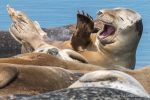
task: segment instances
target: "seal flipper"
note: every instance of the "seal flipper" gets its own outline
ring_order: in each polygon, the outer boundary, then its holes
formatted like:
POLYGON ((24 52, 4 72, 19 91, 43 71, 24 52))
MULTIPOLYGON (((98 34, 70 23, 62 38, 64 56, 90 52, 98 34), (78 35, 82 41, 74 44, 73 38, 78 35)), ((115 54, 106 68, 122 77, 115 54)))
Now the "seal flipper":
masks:
POLYGON ((84 49, 89 45, 91 41, 90 36, 91 34, 94 30, 94 22, 92 17, 88 14, 85 14, 82 10, 82 12, 81 14, 78 10, 77 17, 77 19, 76 32, 74 32, 72 37, 71 40, 71 44, 74 50, 79 51, 80 47, 82 49, 84 49))
POLYGON ((13 67, 0 67, 0 89, 6 86, 7 85, 13 80, 17 77, 18 73, 18 72, 17 68, 13 67))
MULTIPOLYGON (((22 41, 21 45, 22 43, 21 53, 29 53, 34 51, 34 49, 28 42, 22 41)), ((33 23, 38 31, 39 31, 39 35, 45 40, 49 40, 49 39, 46 32, 45 32, 41 29, 40 24, 36 21, 33 22, 33 23)), ((13 35, 13 34, 12 33, 12 35, 13 35)))
POLYGON ((72 50, 68 49, 63 49, 65 50, 61 50, 69 55, 69 57, 70 57, 75 60, 79 61, 83 63, 88 63, 88 60, 80 54, 72 50))

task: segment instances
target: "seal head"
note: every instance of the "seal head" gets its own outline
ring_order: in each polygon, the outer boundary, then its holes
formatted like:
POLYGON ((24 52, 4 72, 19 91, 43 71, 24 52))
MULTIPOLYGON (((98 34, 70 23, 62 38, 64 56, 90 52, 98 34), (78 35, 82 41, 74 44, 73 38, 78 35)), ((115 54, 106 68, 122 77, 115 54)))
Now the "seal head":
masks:
POLYGON ((137 47, 142 34, 143 27, 142 22, 141 16, 136 12, 130 9, 124 8, 115 8, 113 9, 105 9, 101 10, 97 13, 97 17, 95 22, 96 26, 99 30, 97 33, 95 45, 97 46, 98 51, 102 52, 108 55, 111 55, 112 58, 113 56, 115 61, 112 62, 120 62, 120 64, 119 65, 127 67, 125 66, 127 66, 130 68, 134 66, 135 64, 135 56, 137 47), (125 64, 129 58, 131 58, 131 62, 130 60, 128 64, 125 64))

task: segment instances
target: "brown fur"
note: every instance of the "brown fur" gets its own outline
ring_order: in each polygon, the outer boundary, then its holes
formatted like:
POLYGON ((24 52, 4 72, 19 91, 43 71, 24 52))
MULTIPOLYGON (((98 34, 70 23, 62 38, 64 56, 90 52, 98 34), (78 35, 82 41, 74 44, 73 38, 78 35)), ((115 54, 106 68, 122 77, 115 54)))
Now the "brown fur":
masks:
MULTIPOLYGON (((11 93, 19 93, 17 89, 19 89, 21 88, 20 94, 21 93, 34 94, 36 94, 40 92, 45 92, 49 90, 44 90, 45 86, 49 86, 51 85, 51 89, 50 87, 47 89, 51 90, 59 89, 55 87, 59 86, 60 82, 63 89, 64 88, 70 84, 67 85, 64 83, 61 82, 64 82, 69 76, 62 77, 66 79, 59 79, 61 78, 56 75, 59 73, 66 73, 66 71, 62 69, 57 68, 53 67, 55 66, 70 70, 70 71, 79 73, 83 73, 96 70, 107 69, 102 67, 101 68, 98 66, 88 64, 84 64, 75 62, 66 62, 62 60, 57 58, 50 55, 43 54, 37 53, 32 53, 30 54, 24 54, 15 58, 4 58, 0 59, 0 72, 4 70, 3 69, 8 67, 11 71, 7 72, 10 74, 13 72, 17 73, 15 74, 10 75, 13 76, 13 79, 12 79, 7 83, 11 85, 6 85, 5 87, 1 87, 0 94, 2 93, 6 95, 8 92, 11 93), (23 73, 25 71, 22 81, 21 79, 17 81, 16 81, 16 78, 14 83, 12 80, 17 77, 15 76, 17 75, 18 77, 18 73, 23 73), (54 76, 56 80, 57 78, 56 85, 54 85, 53 86, 51 82, 54 80, 53 78, 54 76), (42 79, 42 80, 47 79, 48 83, 42 83, 44 82, 40 80, 42 79), (51 72, 51 70, 55 70, 57 72, 55 73, 51 72), (35 81, 41 83, 34 85, 35 83, 35 81), (11 64, 2 64, 4 63, 13 63, 11 64), (10 87, 8 86, 15 86, 14 88, 10 87), (18 69, 22 71, 20 72, 18 72, 18 69), (15 65, 17 64, 22 64, 20 65, 15 65), (39 80, 35 80, 33 79, 39 79, 39 80), (48 70, 47 67, 50 67, 48 70), (33 78, 33 77, 37 77, 38 78, 33 78), (32 65, 36 65, 36 66, 32 66, 32 65), (44 79, 41 77, 45 77, 44 79), (16 82, 19 83, 17 85, 16 82), (23 87, 24 89, 23 91, 22 89, 23 87), (42 66, 37 66, 39 65, 41 65, 42 66), (37 88, 40 87, 41 85, 41 88, 37 88), (20 82, 21 85, 19 85, 20 82), (33 75, 35 74, 36 76, 33 75), (26 78, 28 77, 29 79, 26 78), (33 87, 32 89, 30 88, 33 87), (43 91, 42 89, 43 86, 43 91), (40 73, 39 71, 40 69, 40 73), (8 90, 9 88, 9 92, 8 90)), ((130 75, 132 76, 139 81, 148 92, 149 94, 150 92, 150 81, 149 76, 150 78, 149 70, 150 72, 150 67, 144 67, 146 68, 136 70, 122 69, 119 70, 125 72, 130 75)), ((0 78, 7 79, 2 76, 5 74, 1 73, 0 76, 0 78)), ((118 69, 119 69, 119 68, 115 68, 118 69)))
POLYGON ((71 72, 67 71, 64 69, 55 67, 51 68, 48 66, 39 66, 27 65, 9 64, 2 64, 1 62, 0 67, 0 95, 3 96, 9 95, 12 94, 37 94, 46 92, 59 89, 66 88, 70 85, 76 80, 76 78, 71 72), (6 81, 8 77, 10 77, 8 81, 5 83, 1 84, 1 83, 6 81))
MULTIPOLYGON (((84 64, 76 62, 70 62, 62 60, 47 54, 39 53, 29 53, 27 54, 23 54, 13 58, 4 58, 0 59, 0 79, 2 74, 3 77, 3 73, 1 73, 4 69, 5 67, 12 70, 11 68, 14 67, 13 69, 16 70, 15 73, 18 73, 18 68, 21 69, 21 72, 24 71, 28 70, 27 73, 25 71, 24 77, 28 77, 30 79, 25 78, 25 82, 30 83, 32 87, 33 83, 35 85, 33 81, 37 81, 35 80, 36 79, 40 82, 35 86, 34 87, 35 91, 33 91, 25 92, 26 89, 28 90, 30 90, 29 86, 24 84, 24 83, 22 85, 25 89, 20 93, 34 94, 35 92, 35 94, 39 92, 45 92, 49 90, 47 90, 39 91, 37 87, 40 85, 42 88, 44 86, 41 86, 41 85, 48 86, 47 83, 41 83, 44 79, 41 77, 49 76, 48 81, 51 82, 55 79, 51 78, 54 77, 59 80, 56 81, 56 85, 53 86, 51 83, 48 84, 51 84, 51 88, 47 88, 50 90, 54 90, 59 88, 54 88, 58 85, 59 86, 60 82, 63 89, 64 88, 69 85, 65 83, 63 83, 62 82, 67 79, 63 79, 61 80, 59 76, 58 78, 58 73, 66 73, 66 71, 62 69, 58 69, 53 66, 55 66, 70 70, 71 71, 74 73, 86 73, 90 71, 100 70, 102 69, 106 69, 108 68, 101 67, 93 65, 88 64, 84 64), (38 75, 36 76, 35 77, 32 82, 30 81, 34 75, 34 74, 38 75), (41 74, 39 75, 38 73, 42 73, 46 76, 41 76, 41 74), (55 73, 51 72, 51 70, 55 70, 56 71, 55 73), (29 75, 28 73, 27 75, 28 71, 32 72, 29 75), (10 63, 8 64, 2 64, 4 63, 10 63), (47 67, 52 67, 48 69, 47 68, 47 67), (22 64, 20 65, 15 65, 17 64, 22 64), (40 72, 37 71, 40 69, 40 72), (37 66, 32 66, 35 65, 37 66), (14 69, 15 68, 17 69, 14 69), (59 71, 60 70, 62 71, 59 71), (52 75, 49 75, 50 74, 52 75), (50 77, 51 76, 53 77, 50 77)), ((150 85, 149 83, 150 81, 149 76, 150 78, 149 70, 150 72, 150 67, 146 67, 142 69, 135 70, 131 70, 123 68, 121 70, 121 68, 116 66, 116 68, 113 67, 112 69, 116 69, 127 73, 128 74, 132 76, 139 81, 148 92, 150 94, 150 85)), ((9 84, 15 86, 15 88, 13 88, 13 91, 18 91, 19 85, 15 83, 10 81, 9 84), (16 88, 17 86, 18 88, 16 88)), ((2 92, 7 94, 8 91, 12 92, 11 91, 12 89, 7 90, 7 86, 9 87, 9 85, 7 85, 1 89, 0 92, 1 93, 2 93, 1 91, 3 88, 5 91, 2 92)), ((18 74, 13 74, 10 76, 14 76, 13 80, 16 76, 17 75, 18 77, 18 74)), ((18 80, 18 84, 19 82, 20 81, 21 83, 24 82, 23 79, 22 80, 18 80)), ((65 76, 64 78, 71 76, 69 75, 70 76, 65 76)), ((9 72, 7 73, 11 73, 13 72, 9 72)), ((8 78, 3 78, 6 79, 8 78)), ((19 92, 15 92, 17 93, 19 92)))
MULTIPOLYGON (((0 59, 0 63, 7 63, 16 64, 31 65, 46 66, 55 66, 60 67, 66 69, 73 70, 88 71, 96 70, 101 69, 106 69, 100 66, 97 66, 89 64, 85 64, 77 62, 67 61, 63 60, 51 55, 42 53, 28 53, 26 54, 22 54, 15 57, 6 58, 2 58, 0 59)), ((112 67, 113 70, 116 67, 112 67)), ((119 69, 118 66, 117 68, 119 69)))
POLYGON ((91 42, 90 36, 94 29, 94 23, 88 14, 86 15, 88 16, 84 16, 78 12, 77 17, 77 18, 76 32, 73 33, 71 40, 71 44, 73 49, 77 51, 81 51, 86 48, 87 48, 87 47, 91 42), (83 38, 84 36, 84 40, 83 38), (82 50, 79 50, 80 49, 82 50))

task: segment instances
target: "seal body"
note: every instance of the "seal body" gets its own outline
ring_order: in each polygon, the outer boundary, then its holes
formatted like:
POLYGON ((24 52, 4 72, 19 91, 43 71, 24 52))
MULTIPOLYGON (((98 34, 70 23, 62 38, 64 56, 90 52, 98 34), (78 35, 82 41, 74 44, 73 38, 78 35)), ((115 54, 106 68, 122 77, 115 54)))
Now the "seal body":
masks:
POLYGON ((70 72, 64 69, 56 67, 42 66, 25 65, 9 64, 2 64, 1 62, 0 67, 0 81, 1 79, 0 86, 0 95, 3 96, 14 94, 37 94, 46 92, 60 89, 65 88, 66 88, 73 83, 76 79, 76 77, 74 77, 73 73, 70 72))
POLYGON ((86 74, 83 76, 76 82, 70 86, 70 88, 79 87, 100 87, 111 88, 118 89, 124 91, 129 92, 142 97, 150 97, 149 95, 138 81, 131 76, 125 73, 119 71, 113 70, 101 70, 99 71, 91 72, 86 74))

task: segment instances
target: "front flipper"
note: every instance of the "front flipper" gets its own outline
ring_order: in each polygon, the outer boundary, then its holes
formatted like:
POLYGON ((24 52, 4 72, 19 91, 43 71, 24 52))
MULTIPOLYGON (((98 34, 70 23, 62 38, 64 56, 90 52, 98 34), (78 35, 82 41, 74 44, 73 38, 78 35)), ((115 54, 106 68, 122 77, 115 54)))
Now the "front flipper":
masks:
POLYGON ((71 44, 74 50, 79 51, 79 49, 86 49, 86 48, 90 43, 91 41, 90 36, 91 34, 94 30, 94 22, 92 17, 88 14, 85 14, 82 10, 82 12, 81 14, 78 10, 77 17, 77 19, 76 32, 74 32, 72 37, 71 40, 71 44))
POLYGON ((63 49, 65 50, 61 50, 68 55, 68 56, 74 60, 84 63, 88 63, 88 60, 80 54, 72 50, 68 49, 63 49))
POLYGON ((49 39, 47 35, 48 34, 44 32, 41 28, 38 22, 36 21, 32 21, 27 15, 20 11, 16 10, 13 8, 9 6, 7 6, 7 10, 9 15, 10 15, 10 17, 12 20, 12 24, 10 28, 9 27, 9 31, 14 38, 20 43, 23 44, 22 42, 26 41, 24 42, 26 42, 32 46, 32 48, 37 49, 42 46, 49 45, 44 41, 48 39, 49 39))
POLYGON ((7 85, 13 80, 17 77, 18 73, 18 72, 17 68, 13 67, 9 67, 5 66, 7 67, 0 67, 0 89, 6 86, 7 85))

